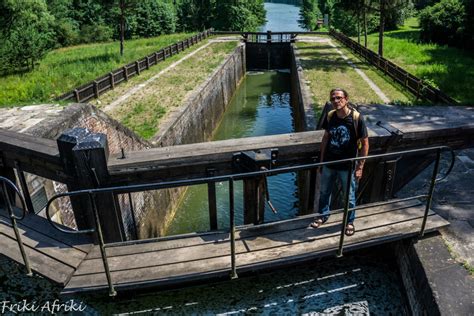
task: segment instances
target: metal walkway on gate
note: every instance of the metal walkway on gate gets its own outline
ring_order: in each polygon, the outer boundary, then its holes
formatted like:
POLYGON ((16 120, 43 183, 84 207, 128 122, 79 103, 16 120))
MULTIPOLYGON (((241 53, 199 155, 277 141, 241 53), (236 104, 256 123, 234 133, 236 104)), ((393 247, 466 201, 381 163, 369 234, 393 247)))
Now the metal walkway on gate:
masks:
MULTIPOLYGON (((435 153, 436 157, 431 180, 427 194, 357 206, 356 235, 349 237, 344 235, 349 207, 347 196, 348 188, 345 188, 345 206, 342 210, 334 211, 328 222, 318 229, 308 227, 315 215, 307 215, 288 220, 258 225, 248 225, 236 227, 234 219, 234 181, 255 177, 264 177, 282 173, 314 169, 323 165, 337 162, 318 163, 232 175, 197 179, 86 190, 59 194, 49 200, 48 207, 58 198, 72 196, 90 199, 95 219, 95 228, 83 231, 74 231, 52 222, 48 212, 48 219, 32 214, 17 215, 26 209, 20 192, 10 180, 0 177, 2 185, 2 195, 7 207, 0 212, 0 246, 4 255, 26 266, 27 273, 33 271, 63 286, 62 294, 69 294, 100 291, 108 291, 110 295, 115 295, 117 291, 123 291, 148 288, 161 288, 237 277, 241 274, 287 266, 317 258, 336 255, 341 256, 343 252, 421 235, 450 224, 430 210, 432 197, 438 172, 441 153, 447 147, 435 147, 424 149, 370 156, 363 159, 377 159, 416 153, 435 153), (229 185, 229 230, 108 244, 104 242, 95 198, 105 193, 128 193, 205 183, 211 181, 227 181, 229 185), (24 210, 12 207, 13 195, 19 196, 24 210)), ((353 168, 356 162, 362 158, 344 160, 353 168)))

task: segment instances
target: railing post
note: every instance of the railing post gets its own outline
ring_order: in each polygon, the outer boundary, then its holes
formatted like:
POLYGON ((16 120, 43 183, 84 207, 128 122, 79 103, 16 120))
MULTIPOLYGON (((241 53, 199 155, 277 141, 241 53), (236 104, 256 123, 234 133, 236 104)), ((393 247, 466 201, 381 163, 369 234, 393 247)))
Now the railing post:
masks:
POLYGON ((244 193, 244 224, 259 224, 264 222, 265 198, 264 196, 265 192, 265 182, 263 177, 258 177, 250 179, 243 179, 244 193))
MULTIPOLYGON (((108 153, 107 137, 103 134, 93 134, 84 128, 76 128, 64 132, 57 140, 59 152, 65 171, 71 179, 67 185, 69 191, 73 191, 100 187, 106 183, 108 177, 107 162, 109 151, 108 153)), ((124 230, 120 212, 116 208, 115 200, 113 194, 101 194, 98 202, 103 232, 107 242, 124 240, 124 230)), ((92 228, 94 224, 94 218, 89 201, 79 196, 70 198, 77 226, 80 230, 92 228)))
MULTIPOLYGON (((79 174, 77 173, 74 161, 73 149, 80 141, 83 138, 91 132, 84 128, 74 128, 64 131, 57 140, 58 148, 64 171, 71 179, 79 179, 79 174)), ((78 197, 71 197, 70 200, 76 224, 79 230, 87 229, 93 227, 94 220, 93 219, 93 214, 89 211, 88 202, 78 197)), ((67 185, 68 191, 74 191, 79 190, 83 187, 76 181, 70 181, 67 185)))
POLYGON ((236 279, 238 276, 236 270, 236 262, 235 239, 235 218, 234 195, 234 181, 231 177, 229 180, 229 209, 230 231, 230 236, 231 258, 231 279, 236 279))
MULTIPOLYGON (((208 202, 209 214, 210 226, 210 230, 217 230, 218 228, 217 215, 217 206, 216 191, 216 187, 215 182, 208 182, 207 187, 208 185, 208 202)), ((207 172, 208 177, 213 177, 216 170, 212 169, 208 169, 207 172)))
MULTIPOLYGON (((109 177, 107 163, 109 152, 106 134, 92 133, 79 140, 78 144, 73 149, 74 162, 80 183, 83 189, 96 188, 106 185, 108 177, 109 177)), ((120 210, 116 208, 117 204, 113 193, 100 194, 97 202, 100 213, 99 214, 105 241, 108 242, 116 242, 126 240, 125 236, 123 222, 121 215, 120 210)))
POLYGON ((88 194, 91 203, 94 216, 95 227, 96 231, 102 258, 105 272, 109 287, 109 296, 116 296, 116 291, 115 291, 108 262, 105 248, 105 244, 101 226, 103 225, 100 220, 96 202, 95 197, 96 196, 91 193, 88 194))
POLYGON ((441 150, 439 147, 437 150, 435 164, 433 170, 430 186, 428 193, 428 197, 427 199, 425 211, 420 232, 420 237, 423 237, 426 225, 427 217, 432 204, 432 198, 436 182, 436 177, 438 173, 439 168, 439 164, 441 156, 441 150))
POLYGON ((354 166, 355 162, 351 160, 351 163, 347 178, 347 182, 345 190, 345 198, 344 211, 340 237, 339 250, 338 248, 337 256, 342 256, 343 252, 343 246, 344 242, 345 230, 347 225, 348 217, 348 213, 350 198, 350 191, 353 174, 354 166))

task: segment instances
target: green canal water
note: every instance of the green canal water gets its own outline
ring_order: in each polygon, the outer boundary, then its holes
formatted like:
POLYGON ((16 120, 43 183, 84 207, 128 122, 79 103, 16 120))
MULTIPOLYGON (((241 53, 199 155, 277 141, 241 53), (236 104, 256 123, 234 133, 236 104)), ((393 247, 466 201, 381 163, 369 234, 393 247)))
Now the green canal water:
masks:
MULTIPOLYGON (((290 100, 290 75, 288 71, 248 72, 234 95, 222 120, 214 135, 213 140, 220 140, 256 136, 280 134, 294 132, 294 124, 290 100)), ((209 230, 209 217, 207 195, 207 184, 189 187, 185 196, 167 233, 168 235, 209 230)), ((278 211, 275 215, 266 205, 265 218, 266 222, 296 217, 298 208, 297 199, 296 175, 292 173, 268 177, 269 191, 272 203, 278 211)), ((216 186, 216 191, 218 215, 218 225, 220 229, 228 227, 229 223, 228 182, 218 182, 216 186)), ((242 182, 238 181, 235 186, 235 201, 236 221, 237 225, 243 224, 243 205, 242 182)))

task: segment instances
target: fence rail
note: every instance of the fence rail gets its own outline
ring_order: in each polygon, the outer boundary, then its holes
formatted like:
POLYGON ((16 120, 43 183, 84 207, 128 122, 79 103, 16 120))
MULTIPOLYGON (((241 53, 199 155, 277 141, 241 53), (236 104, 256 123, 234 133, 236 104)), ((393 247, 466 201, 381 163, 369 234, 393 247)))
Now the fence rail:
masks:
POLYGON ((212 30, 207 30, 161 49, 138 60, 128 64, 79 87, 58 97, 56 100, 61 101, 66 101, 85 102, 93 98, 97 98, 106 91, 113 89, 116 85, 128 80, 129 78, 139 74, 150 67, 198 43, 212 34, 212 30))
POLYGON ((331 29, 329 34, 341 42, 346 46, 390 77, 399 83, 419 99, 425 99, 435 103, 455 105, 459 103, 440 90, 425 82, 421 79, 411 74, 402 68, 371 50, 366 48, 360 44, 343 34, 331 29))

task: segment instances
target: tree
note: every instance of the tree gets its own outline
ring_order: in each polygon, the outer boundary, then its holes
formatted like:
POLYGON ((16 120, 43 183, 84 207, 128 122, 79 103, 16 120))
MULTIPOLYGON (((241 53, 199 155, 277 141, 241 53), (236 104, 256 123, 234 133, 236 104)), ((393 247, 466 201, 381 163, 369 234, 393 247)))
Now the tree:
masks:
POLYGON ((301 22, 302 26, 309 30, 314 30, 317 26, 317 21, 318 19, 321 15, 321 13, 318 6, 318 1, 316 0, 303 0, 303 2, 300 10, 302 18, 301 22))
POLYGON ((50 48, 52 48, 54 41, 54 33, 52 28, 54 20, 53 16, 49 14, 45 0, 25 0, 20 2, 13 0, 3 0, 0 5, 1 8, 8 12, 8 16, 0 18, 0 25, 1 29, 0 36, 0 55, 2 68, 1 72, 19 71, 33 69, 38 60, 43 57, 50 48))
POLYGON ((176 15, 172 5, 158 0, 145 0, 138 4, 133 15, 130 19, 130 26, 132 35, 139 37, 151 37, 175 32, 176 28, 176 15))

